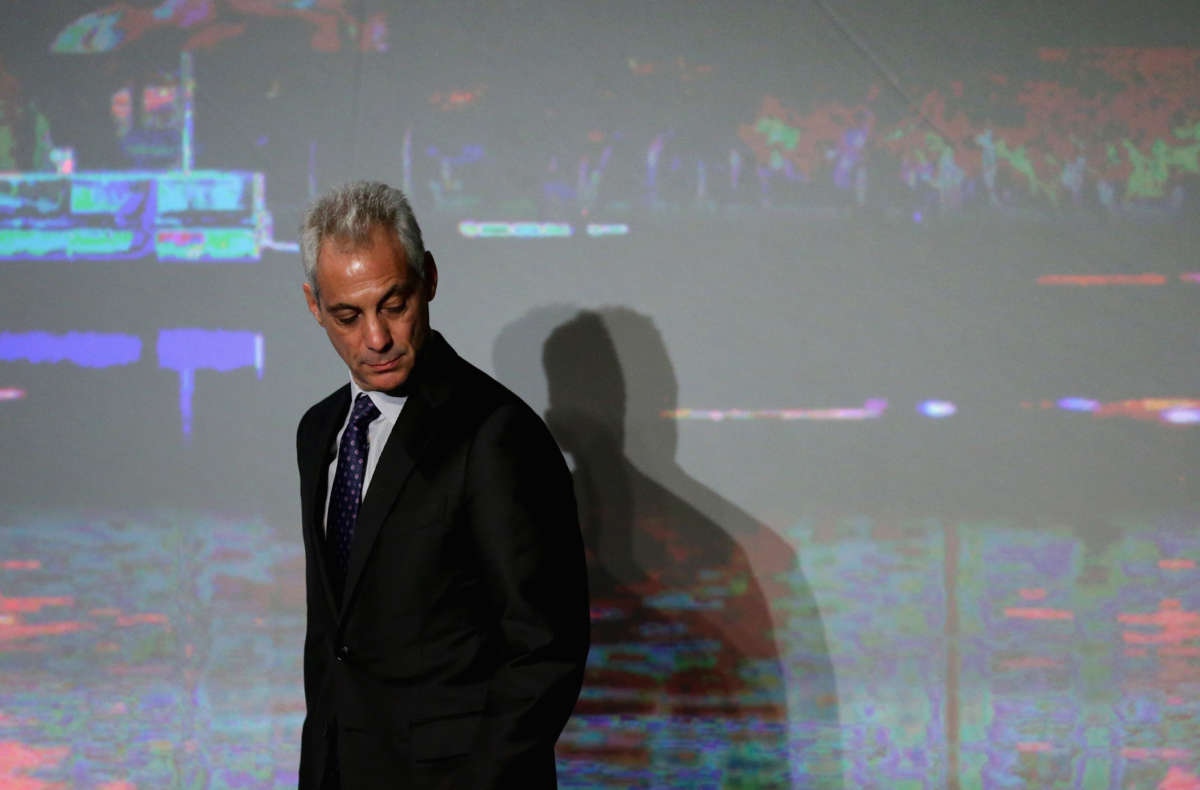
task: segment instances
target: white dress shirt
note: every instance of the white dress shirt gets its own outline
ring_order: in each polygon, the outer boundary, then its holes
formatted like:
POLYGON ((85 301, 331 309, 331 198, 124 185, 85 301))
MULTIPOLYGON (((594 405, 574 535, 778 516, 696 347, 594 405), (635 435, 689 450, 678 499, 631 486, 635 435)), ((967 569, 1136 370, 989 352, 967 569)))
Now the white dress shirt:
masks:
MULTIPOLYGON (((383 449, 406 401, 406 396, 394 396, 376 390, 366 393, 381 414, 368 425, 368 451, 360 500, 365 496, 383 449)), ((334 440, 335 455, 328 468, 324 524, 327 528, 329 504, 337 466, 337 452, 340 447, 341 438, 346 428, 358 394, 364 391, 351 379, 350 406, 345 419, 334 440)))

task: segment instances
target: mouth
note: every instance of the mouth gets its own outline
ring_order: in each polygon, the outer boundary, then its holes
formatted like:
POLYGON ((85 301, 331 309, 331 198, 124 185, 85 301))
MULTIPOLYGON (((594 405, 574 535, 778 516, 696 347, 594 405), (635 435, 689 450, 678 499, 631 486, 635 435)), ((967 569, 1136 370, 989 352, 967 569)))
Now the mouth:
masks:
POLYGON ((368 362, 364 363, 368 369, 374 372, 384 372, 397 368, 401 359, 400 357, 393 358, 395 359, 380 363, 374 363, 368 362))

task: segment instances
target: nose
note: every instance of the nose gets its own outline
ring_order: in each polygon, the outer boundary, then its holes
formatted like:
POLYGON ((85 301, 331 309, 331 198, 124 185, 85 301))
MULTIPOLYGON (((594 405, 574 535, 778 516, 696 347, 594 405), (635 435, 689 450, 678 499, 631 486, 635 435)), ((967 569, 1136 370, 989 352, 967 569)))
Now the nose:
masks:
POLYGON ((373 352, 385 352, 391 347, 392 341, 388 325, 377 316, 369 316, 365 322, 365 342, 369 350, 373 352))

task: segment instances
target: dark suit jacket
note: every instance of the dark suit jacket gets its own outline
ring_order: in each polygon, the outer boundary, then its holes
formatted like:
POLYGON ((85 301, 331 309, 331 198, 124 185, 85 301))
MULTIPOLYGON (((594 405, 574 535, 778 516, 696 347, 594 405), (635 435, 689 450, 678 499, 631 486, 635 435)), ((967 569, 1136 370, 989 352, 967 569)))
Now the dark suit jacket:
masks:
POLYGON ((381 456, 359 510, 344 591, 334 590, 326 565, 323 532, 327 470, 335 449, 332 444, 349 408, 348 384, 311 408, 299 423, 297 439, 306 562, 307 606, 304 675, 307 714, 302 733, 300 790, 320 790, 331 743, 336 743, 343 790, 420 787, 555 788, 554 746, 579 694, 589 637, 586 571, 571 479, 560 452, 541 419, 507 389, 465 361, 435 331, 423 347, 408 384, 409 396, 381 456))

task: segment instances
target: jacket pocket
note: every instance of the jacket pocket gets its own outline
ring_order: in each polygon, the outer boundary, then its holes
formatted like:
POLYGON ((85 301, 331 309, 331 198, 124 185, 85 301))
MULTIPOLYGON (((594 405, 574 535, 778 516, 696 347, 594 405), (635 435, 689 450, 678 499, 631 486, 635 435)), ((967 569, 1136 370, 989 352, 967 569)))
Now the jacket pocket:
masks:
POLYGON ((410 746, 413 759, 417 762, 439 760, 469 754, 474 743, 483 717, 482 711, 473 711, 412 723, 410 731, 410 746))
POLYGON ((407 514, 401 511, 400 519, 401 529, 409 533, 423 531, 445 525, 449 506, 448 496, 438 497, 407 514))

